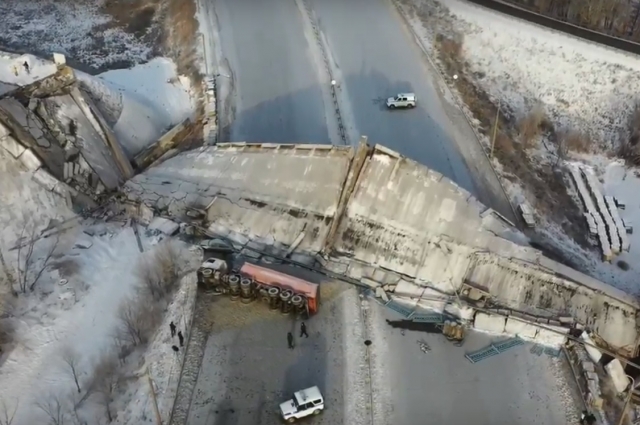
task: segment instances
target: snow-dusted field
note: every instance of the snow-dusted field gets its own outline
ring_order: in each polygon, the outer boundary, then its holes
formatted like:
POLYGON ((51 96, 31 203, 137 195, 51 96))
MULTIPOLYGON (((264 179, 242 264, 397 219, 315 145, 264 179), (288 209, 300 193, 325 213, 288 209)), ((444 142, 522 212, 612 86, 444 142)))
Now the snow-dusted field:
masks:
MULTIPOLYGON (((466 62, 467 77, 496 105, 516 123, 538 105, 555 128, 556 134, 574 132, 591 141, 587 152, 568 151, 567 159, 591 165, 604 186, 605 195, 621 194, 622 202, 632 203, 632 193, 640 189, 640 181, 627 177, 622 190, 613 182, 611 169, 624 168, 612 156, 628 137, 627 125, 640 94, 640 58, 629 54, 604 47, 488 10, 461 0, 400 0, 410 16, 411 25, 426 48, 437 61, 436 39, 442 35, 462 40, 461 58, 466 62)), ((537 232, 547 246, 563 251, 563 256, 582 271, 631 293, 639 293, 640 266, 634 256, 639 248, 632 237, 630 252, 616 258, 612 264, 602 262, 596 244, 590 250, 575 242, 576 228, 588 231, 579 214, 561 216, 564 207, 555 212, 555 218, 541 215, 537 232), (626 271, 616 266, 618 259, 627 262, 631 267, 626 271), (572 236, 564 232, 569 226, 574 230, 572 236), (567 220, 580 223, 568 225, 567 220), (557 220, 564 220, 563 227, 557 220)), ((556 149, 549 139, 537 137, 532 144, 523 149, 525 156, 520 160, 530 164, 515 170, 525 174, 514 175, 514 168, 495 159, 494 163, 514 204, 525 201, 535 206, 539 198, 548 194, 540 192, 541 185, 530 187, 534 170, 545 167, 547 171, 534 179, 548 179, 556 161, 556 149)), ((620 213, 625 220, 638 223, 638 210, 630 207, 620 213)), ((572 199, 564 202, 579 206, 575 211, 581 214, 583 209, 570 183, 566 190, 572 199)), ((482 137, 481 142, 489 149, 489 137, 482 137)), ((627 176, 634 176, 634 170, 627 170, 627 176)))
POLYGON ((108 6, 104 0, 6 0, 0 3, 0 24, 5 30, 0 35, 0 47, 16 51, 33 53, 45 56, 55 52, 66 54, 86 70, 103 70, 115 67, 126 67, 149 60, 152 56, 157 33, 153 20, 157 2, 153 1, 136 1, 122 2, 121 10, 114 10, 108 6))

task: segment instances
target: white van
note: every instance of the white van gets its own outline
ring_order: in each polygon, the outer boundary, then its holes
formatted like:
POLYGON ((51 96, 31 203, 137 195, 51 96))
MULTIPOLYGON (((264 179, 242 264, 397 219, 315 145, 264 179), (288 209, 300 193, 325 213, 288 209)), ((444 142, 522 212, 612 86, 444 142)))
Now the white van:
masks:
POLYGON ((388 98, 386 103, 387 107, 391 109, 400 108, 412 108, 416 106, 417 98, 414 93, 400 93, 393 97, 388 98))
POLYGON ((280 404, 280 412, 284 420, 290 423, 292 423, 299 419, 307 416, 320 414, 324 409, 324 400, 318 387, 314 386, 301 391, 295 392, 292 399, 280 404))

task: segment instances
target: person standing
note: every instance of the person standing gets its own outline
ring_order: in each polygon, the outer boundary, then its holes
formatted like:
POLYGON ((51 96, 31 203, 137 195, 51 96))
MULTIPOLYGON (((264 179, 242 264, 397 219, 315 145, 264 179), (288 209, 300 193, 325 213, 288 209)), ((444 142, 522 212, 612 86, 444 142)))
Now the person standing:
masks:
POLYGON ((173 321, 171 321, 170 326, 171 337, 174 337, 176 333, 176 326, 173 321))
POLYGON ((293 336, 291 332, 288 332, 287 334, 288 348, 290 349, 294 349, 294 345, 293 336))
POLYGON ((183 347, 184 342, 184 338, 182 332, 180 331, 178 331, 177 335, 179 339, 180 348, 181 347, 183 347))

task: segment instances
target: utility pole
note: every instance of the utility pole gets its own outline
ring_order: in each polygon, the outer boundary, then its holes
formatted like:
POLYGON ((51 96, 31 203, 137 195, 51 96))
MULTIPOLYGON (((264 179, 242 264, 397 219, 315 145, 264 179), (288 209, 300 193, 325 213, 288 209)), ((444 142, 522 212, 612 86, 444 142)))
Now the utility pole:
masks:
POLYGON ((497 110, 496 115, 493 132, 491 147, 490 155, 490 159, 494 158, 493 157, 495 142, 497 135, 498 124, 501 105, 501 100, 499 100, 499 102, 497 110))
POLYGON ((618 425, 622 425, 623 422, 626 416, 627 412, 628 405, 631 399, 633 392, 635 388, 635 382, 633 378, 627 375, 626 376, 630 382, 630 386, 628 392, 618 423, 618 425))
POLYGON ((158 406, 157 401, 156 395, 152 379, 151 379, 149 370, 148 365, 146 369, 146 374, 152 398, 152 401, 156 418, 156 424, 158 425, 162 425, 162 421, 158 406))

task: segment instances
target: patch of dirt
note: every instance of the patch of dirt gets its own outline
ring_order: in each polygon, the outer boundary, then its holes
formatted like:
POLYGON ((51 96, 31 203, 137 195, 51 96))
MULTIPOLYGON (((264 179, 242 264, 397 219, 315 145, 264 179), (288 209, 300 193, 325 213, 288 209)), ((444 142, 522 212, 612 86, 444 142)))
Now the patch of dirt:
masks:
POLYGON ((64 258, 64 259, 51 263, 51 267, 53 270, 57 270, 62 278, 68 278, 78 273, 80 267, 77 261, 73 258, 64 258))
POLYGON ((112 17, 112 21, 108 24, 110 28, 120 28, 131 34, 141 38, 146 36, 150 32, 154 32, 154 21, 161 4, 161 0, 106 0, 101 8, 104 13, 112 17))
POLYGON ((196 17, 197 9, 195 0, 167 0, 162 30, 162 50, 168 57, 172 58, 177 67, 178 74, 189 77, 193 88, 196 93, 196 121, 190 124, 181 147, 187 149, 191 149, 202 145, 203 139, 203 129, 204 105, 203 76, 200 72, 197 46, 201 39, 198 36, 199 25, 196 17))

